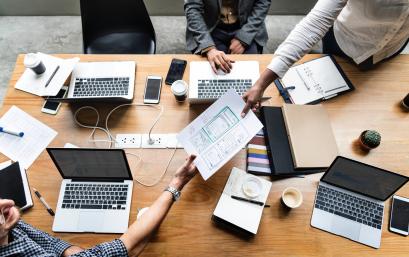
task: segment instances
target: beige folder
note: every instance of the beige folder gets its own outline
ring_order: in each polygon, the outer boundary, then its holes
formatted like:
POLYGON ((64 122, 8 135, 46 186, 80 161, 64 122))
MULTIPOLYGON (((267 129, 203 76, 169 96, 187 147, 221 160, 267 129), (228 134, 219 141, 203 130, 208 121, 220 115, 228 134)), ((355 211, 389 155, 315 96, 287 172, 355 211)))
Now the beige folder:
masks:
POLYGON ((338 154, 337 146, 326 110, 324 109, 322 105, 305 105, 285 104, 282 108, 284 118, 295 168, 318 168, 329 167, 330 165, 338 154))

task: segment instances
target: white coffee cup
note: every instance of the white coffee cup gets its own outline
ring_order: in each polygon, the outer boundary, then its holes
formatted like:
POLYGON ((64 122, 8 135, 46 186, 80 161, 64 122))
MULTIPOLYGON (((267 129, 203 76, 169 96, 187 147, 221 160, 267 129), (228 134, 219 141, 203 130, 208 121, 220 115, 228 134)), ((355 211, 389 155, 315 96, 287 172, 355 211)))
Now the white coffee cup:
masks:
POLYGON ((297 208, 301 205, 303 201, 303 197, 301 192, 297 189, 293 187, 288 187, 282 192, 281 199, 282 204, 287 207, 291 209, 297 208))
POLYGON ((46 70, 46 68, 42 61, 38 55, 34 53, 29 53, 25 55, 24 62, 25 67, 30 69, 34 72, 39 75, 44 73, 46 70))
POLYGON ((188 85, 185 81, 181 80, 177 80, 173 82, 171 86, 171 90, 175 97, 178 102, 182 102, 185 101, 186 97, 187 97, 188 85))

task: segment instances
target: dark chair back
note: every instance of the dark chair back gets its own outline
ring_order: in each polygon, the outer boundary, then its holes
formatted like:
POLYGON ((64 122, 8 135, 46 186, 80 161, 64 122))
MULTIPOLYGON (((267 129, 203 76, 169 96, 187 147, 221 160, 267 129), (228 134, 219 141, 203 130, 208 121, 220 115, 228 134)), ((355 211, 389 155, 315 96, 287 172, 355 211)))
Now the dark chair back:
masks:
POLYGON ((84 53, 129 54, 135 53, 136 54, 140 53, 153 54, 156 50, 156 38, 154 29, 150 18, 143 0, 80 0, 81 16, 82 20, 83 42, 84 53))

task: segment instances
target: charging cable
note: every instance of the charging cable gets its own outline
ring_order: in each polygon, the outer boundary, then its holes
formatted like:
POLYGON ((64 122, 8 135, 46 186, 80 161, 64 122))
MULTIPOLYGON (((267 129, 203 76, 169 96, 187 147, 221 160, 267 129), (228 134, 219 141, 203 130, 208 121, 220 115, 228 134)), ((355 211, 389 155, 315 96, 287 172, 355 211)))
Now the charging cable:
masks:
MULTIPOLYGON (((109 129, 109 119, 114 112, 122 107, 131 106, 149 107, 152 108, 159 109, 160 111, 158 115, 152 124, 149 130, 148 135, 148 141, 147 143, 151 145, 154 144, 154 139, 151 138, 151 133, 153 129, 157 123, 160 119, 164 111, 163 106, 159 105, 159 106, 150 105, 135 103, 137 104, 123 104, 116 107, 109 112, 106 118, 105 123, 105 128, 98 126, 100 121, 100 115, 98 111, 95 107, 89 106, 85 106, 78 108, 74 114, 74 120, 77 125, 84 128, 92 129, 92 130, 88 138, 88 142, 109 142, 109 148, 112 148, 112 143, 117 143, 116 139, 113 136, 109 129), (95 125, 89 125, 81 123, 78 119, 78 114, 82 111, 87 109, 96 112, 96 120, 95 125), (104 132, 107 136, 108 140, 100 139, 95 139, 95 134, 96 130, 100 130, 104 132)), ((176 144, 174 150, 169 159, 165 168, 159 177, 155 182, 149 184, 141 181, 135 178, 134 179, 143 186, 150 187, 157 185, 161 181, 165 174, 177 150, 176 144)), ((137 158, 137 166, 142 162, 142 158, 138 155, 134 153, 125 152, 125 154, 133 156, 137 158)))

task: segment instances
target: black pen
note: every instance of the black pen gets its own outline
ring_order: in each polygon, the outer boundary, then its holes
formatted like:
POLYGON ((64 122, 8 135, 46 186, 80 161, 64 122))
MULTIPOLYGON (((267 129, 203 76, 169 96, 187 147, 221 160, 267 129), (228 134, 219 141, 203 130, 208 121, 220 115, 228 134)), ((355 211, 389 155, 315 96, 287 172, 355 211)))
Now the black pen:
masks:
POLYGON ((45 85, 46 88, 50 83, 51 81, 54 77, 58 70, 59 70, 60 66, 58 65, 50 77, 45 85))
POLYGON ((231 195, 231 199, 232 197, 233 199, 247 202, 255 204, 262 206, 264 205, 264 203, 259 201, 249 199, 237 196, 231 195))
POLYGON ((44 206, 46 208, 48 212, 51 216, 55 216, 55 213, 54 212, 45 200, 38 191, 34 188, 33 189, 33 190, 35 194, 39 199, 40 201, 44 206))

